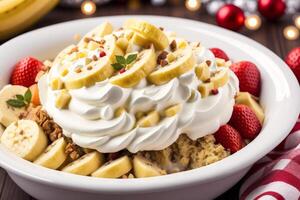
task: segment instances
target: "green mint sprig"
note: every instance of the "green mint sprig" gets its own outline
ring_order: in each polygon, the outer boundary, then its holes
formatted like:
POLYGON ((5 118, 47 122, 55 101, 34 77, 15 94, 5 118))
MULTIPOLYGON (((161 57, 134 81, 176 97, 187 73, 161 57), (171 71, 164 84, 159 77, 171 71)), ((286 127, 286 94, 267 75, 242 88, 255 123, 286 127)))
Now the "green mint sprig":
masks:
POLYGON ((111 64, 114 69, 116 70, 120 70, 127 67, 130 64, 136 60, 137 56, 137 54, 131 54, 129 55, 125 58, 124 56, 116 55, 116 61, 118 62, 111 64))
POLYGON ((30 104, 32 98, 32 94, 30 90, 28 89, 25 93, 24 95, 17 94, 15 98, 14 99, 10 99, 5 102, 10 106, 17 108, 25 107, 26 106, 30 104))

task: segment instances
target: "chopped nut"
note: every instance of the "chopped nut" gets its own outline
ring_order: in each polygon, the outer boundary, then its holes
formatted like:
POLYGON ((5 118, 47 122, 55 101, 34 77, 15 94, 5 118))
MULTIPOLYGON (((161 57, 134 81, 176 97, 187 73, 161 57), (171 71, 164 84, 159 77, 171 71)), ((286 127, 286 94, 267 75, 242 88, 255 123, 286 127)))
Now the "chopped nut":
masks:
POLYGON ((209 60, 207 60, 205 61, 208 66, 210 66, 212 62, 209 60))
POLYGON ((87 70, 92 70, 93 68, 93 67, 89 65, 87 68, 87 70))
POLYGON ((88 43, 94 39, 87 37, 85 37, 84 40, 85 43, 88 43))
MULTIPOLYGON (((69 155, 69 157, 73 160, 77 160, 83 153, 83 152, 80 148, 80 147, 76 145, 76 144, 71 141, 68 141, 68 145, 67 143, 65 150, 65 153, 69 155)), ((68 140, 70 140, 69 138, 68 140)))
POLYGON ((160 30, 163 31, 164 31, 164 28, 163 27, 159 27, 160 30))
POLYGON ((170 47, 171 51, 175 51, 177 49, 177 45, 176 40, 174 40, 170 43, 170 47))
POLYGON ((168 52, 167 51, 163 51, 158 55, 157 59, 157 63, 160 64, 161 60, 163 60, 167 58, 168 52))
POLYGON ((167 65, 168 65, 168 61, 164 60, 161 60, 160 63, 161 66, 163 67, 167 65))
POLYGON ((70 55, 71 54, 75 52, 78 52, 78 47, 75 47, 71 49, 68 54, 70 55))
POLYGON ((93 61, 97 61, 98 59, 99 58, 95 55, 92 56, 93 61))

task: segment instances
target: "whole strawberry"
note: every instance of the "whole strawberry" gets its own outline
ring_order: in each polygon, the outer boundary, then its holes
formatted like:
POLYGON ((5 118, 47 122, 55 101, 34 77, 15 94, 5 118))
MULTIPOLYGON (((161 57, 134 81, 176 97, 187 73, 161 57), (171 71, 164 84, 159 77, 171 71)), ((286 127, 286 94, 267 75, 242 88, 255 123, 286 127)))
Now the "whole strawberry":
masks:
POLYGON ((38 60, 32 57, 26 57, 18 62, 15 66, 10 79, 11 84, 16 85, 21 85, 27 87, 29 87, 35 83, 35 79, 39 71, 43 70, 43 63, 38 60))
POLYGON ((230 118, 229 124, 233 127, 241 134, 243 138, 248 139, 253 139, 258 135, 261 130, 262 127, 259 120, 253 111, 248 106, 242 105, 235 105, 233 111, 231 119, 230 118))
POLYGON ((226 61, 230 60, 229 59, 229 58, 226 53, 222 50, 218 48, 210 48, 209 50, 213 53, 216 58, 220 58, 225 60, 226 61))
POLYGON ((299 47, 292 49, 288 54, 285 59, 285 61, 289 66, 290 68, 294 73, 297 78, 299 83, 300 83, 300 47, 299 47))
POLYGON ((238 131, 229 125, 223 125, 225 126, 221 126, 218 131, 214 134, 215 137, 217 142, 221 144, 224 148, 229 149, 231 153, 234 153, 243 148, 244 144, 244 143, 240 134, 238 131))
POLYGON ((248 92, 255 96, 259 97, 261 89, 261 76, 259 71, 255 64, 252 63, 248 61, 243 61, 235 63, 229 68, 236 74, 239 80, 239 86, 241 91, 244 92, 248 92))

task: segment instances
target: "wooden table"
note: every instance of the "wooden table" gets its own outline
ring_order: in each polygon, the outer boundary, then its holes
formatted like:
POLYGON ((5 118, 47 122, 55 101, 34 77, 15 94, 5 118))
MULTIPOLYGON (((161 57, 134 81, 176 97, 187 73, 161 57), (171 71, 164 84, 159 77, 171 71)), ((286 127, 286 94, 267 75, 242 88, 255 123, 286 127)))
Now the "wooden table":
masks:
MULTIPOLYGON (((214 17, 210 16, 203 11, 199 12, 190 12, 186 10, 184 6, 172 6, 168 5, 160 7, 155 7, 147 4, 141 5, 141 9, 135 10, 131 10, 126 7, 126 5, 118 5, 114 4, 98 7, 97 12, 92 16, 99 16, 120 15, 129 14, 160 15, 180 17, 192 19, 209 23, 215 24, 214 17)), ((264 23, 261 29, 257 31, 251 31, 243 30, 241 33, 257 41, 270 49, 281 57, 284 57, 290 49, 296 46, 300 46, 300 40, 292 41, 288 41, 283 37, 282 30, 286 25, 292 23, 291 18, 288 17, 275 24, 268 23, 264 23)), ((0 200, 35 200, 20 189, 10 178, 3 169, 0 168, 0 200)), ((38 28, 57 23, 86 17, 80 11, 80 9, 69 9, 57 7, 32 28, 32 30, 38 28)), ((239 183, 218 198, 218 200, 224 199, 233 200, 238 199, 238 195, 240 184, 239 183)))

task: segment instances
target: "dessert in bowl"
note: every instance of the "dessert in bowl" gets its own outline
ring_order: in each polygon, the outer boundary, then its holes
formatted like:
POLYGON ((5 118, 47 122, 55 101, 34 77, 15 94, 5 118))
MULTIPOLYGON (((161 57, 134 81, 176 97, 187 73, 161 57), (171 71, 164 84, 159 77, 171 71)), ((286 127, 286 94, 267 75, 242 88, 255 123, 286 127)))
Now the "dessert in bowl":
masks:
MULTIPOLYGON (((7 85, 1 90, 3 109, 6 114, 1 121, 6 127, 0 140, 3 146, 25 159, 48 168, 59 170, 61 175, 68 176, 65 172, 92 177, 86 179, 100 180, 110 185, 114 178, 123 179, 123 184, 139 183, 139 179, 149 183, 160 178, 179 177, 198 170, 190 170, 196 168, 213 165, 232 159, 257 140, 262 127, 266 127, 265 112, 268 106, 260 106, 260 90, 269 84, 260 76, 265 77, 261 68, 250 61, 234 62, 221 50, 217 48, 209 49, 197 41, 192 42, 176 35, 164 26, 160 28, 137 17, 136 20, 126 19, 122 29, 117 28, 113 29, 111 24, 107 22, 87 33, 78 44, 69 46, 60 52, 53 60, 42 63, 34 58, 27 58, 17 63, 10 79, 13 85, 7 85), (143 178, 160 176, 156 178, 143 178)), ((236 174, 239 178, 245 172, 236 174)), ((215 191, 205 197, 210 198, 215 191)))

